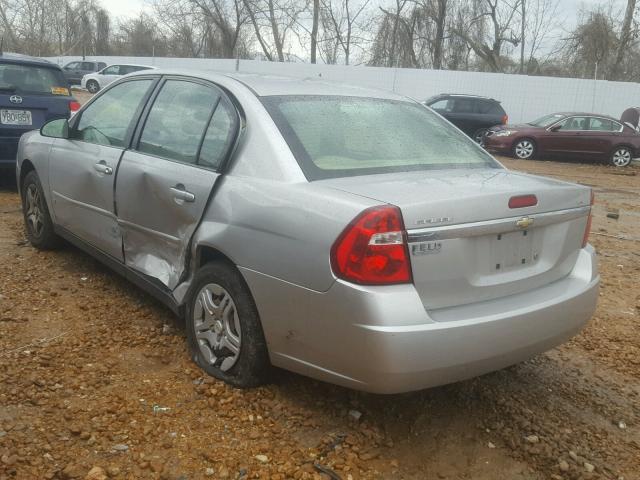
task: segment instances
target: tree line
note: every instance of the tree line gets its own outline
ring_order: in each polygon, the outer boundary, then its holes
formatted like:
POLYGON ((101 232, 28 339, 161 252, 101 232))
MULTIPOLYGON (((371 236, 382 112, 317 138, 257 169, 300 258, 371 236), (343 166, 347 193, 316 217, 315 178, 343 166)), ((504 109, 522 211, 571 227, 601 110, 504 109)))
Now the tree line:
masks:
POLYGON ((150 7, 133 18, 114 18, 98 0, 0 0, 0 31, 4 50, 40 56, 71 55, 112 55, 260 59, 271 61, 291 61, 332 64, 364 64, 377 66, 499 72, 635 81, 640 78, 640 50, 636 0, 626 0, 626 9, 603 4, 574 12, 561 11, 561 0, 149 0, 150 7))

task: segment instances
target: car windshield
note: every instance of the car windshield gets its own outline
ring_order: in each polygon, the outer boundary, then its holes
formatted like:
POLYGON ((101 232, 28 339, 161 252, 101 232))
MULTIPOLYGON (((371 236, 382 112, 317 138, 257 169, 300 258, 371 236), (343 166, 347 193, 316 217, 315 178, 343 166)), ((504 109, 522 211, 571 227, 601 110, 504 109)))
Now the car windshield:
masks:
POLYGON ((565 115, 561 114, 551 114, 542 117, 532 122, 529 122, 529 125, 538 127, 545 128, 565 117, 565 115))
POLYGON ((458 168, 501 168, 499 164, 472 141, 432 111, 417 103, 368 98, 341 96, 268 96, 261 99, 279 128, 306 176, 310 180, 369 174, 435 169, 458 168))
POLYGON ((0 63, 0 91, 5 92, 12 92, 42 94, 61 94, 68 95, 68 84, 61 72, 53 68, 7 63, 0 63))

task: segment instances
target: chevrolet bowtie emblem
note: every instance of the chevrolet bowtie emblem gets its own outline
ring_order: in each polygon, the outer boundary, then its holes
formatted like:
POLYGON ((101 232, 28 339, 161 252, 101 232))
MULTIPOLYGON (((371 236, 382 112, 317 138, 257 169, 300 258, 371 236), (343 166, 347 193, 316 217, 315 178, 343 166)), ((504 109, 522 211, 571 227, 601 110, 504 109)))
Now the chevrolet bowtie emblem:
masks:
POLYGON ((516 221, 516 225, 520 228, 525 229, 532 225, 534 223, 534 219, 529 217, 524 217, 516 221))

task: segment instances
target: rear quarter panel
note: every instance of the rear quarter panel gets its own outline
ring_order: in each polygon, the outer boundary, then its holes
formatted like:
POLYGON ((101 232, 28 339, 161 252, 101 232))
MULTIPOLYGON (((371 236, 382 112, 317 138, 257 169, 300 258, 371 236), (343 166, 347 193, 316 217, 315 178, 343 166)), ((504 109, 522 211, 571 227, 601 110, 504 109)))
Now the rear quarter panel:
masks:
POLYGON ((51 216, 55 221, 53 209, 51 207, 51 203, 49 183, 49 154, 53 143, 55 139, 44 137, 36 130, 23 134, 19 142, 17 157, 17 168, 16 172, 18 188, 21 187, 20 181, 25 163, 27 161, 33 165, 38 175, 43 188, 51 216))

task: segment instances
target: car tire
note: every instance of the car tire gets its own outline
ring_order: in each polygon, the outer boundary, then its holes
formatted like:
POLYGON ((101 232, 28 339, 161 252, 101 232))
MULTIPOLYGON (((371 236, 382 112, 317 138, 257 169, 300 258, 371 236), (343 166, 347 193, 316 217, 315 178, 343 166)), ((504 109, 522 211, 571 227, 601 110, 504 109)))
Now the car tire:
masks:
POLYGON ((90 80, 86 82, 86 87, 89 92, 93 94, 97 93, 100 89, 100 86, 98 82, 94 80, 90 80))
POLYGON ((54 249, 60 246, 62 242, 61 238, 56 235, 54 231, 54 226, 50 216, 43 190, 36 171, 32 170, 25 177, 21 187, 23 216, 25 224, 26 234, 28 241, 36 248, 42 250, 49 250, 54 249))
POLYGON ((612 166, 619 167, 625 167, 629 166, 633 158, 633 154, 630 148, 625 146, 618 146, 613 149, 610 156, 609 162, 612 166))
POLYGON ((235 267, 223 262, 214 262, 201 267, 194 276, 185 312, 185 325, 190 353, 194 362, 208 374, 236 387, 248 388, 257 386, 267 382, 271 368, 266 342, 255 303, 242 277, 235 267))
POLYGON ((537 148, 535 143, 532 139, 528 138, 517 139, 512 148, 512 153, 514 158, 524 160, 529 160, 534 158, 537 152, 537 148))
POLYGON ((488 131, 487 129, 478 129, 473 135, 473 140, 481 146, 484 146, 484 138, 488 131))

